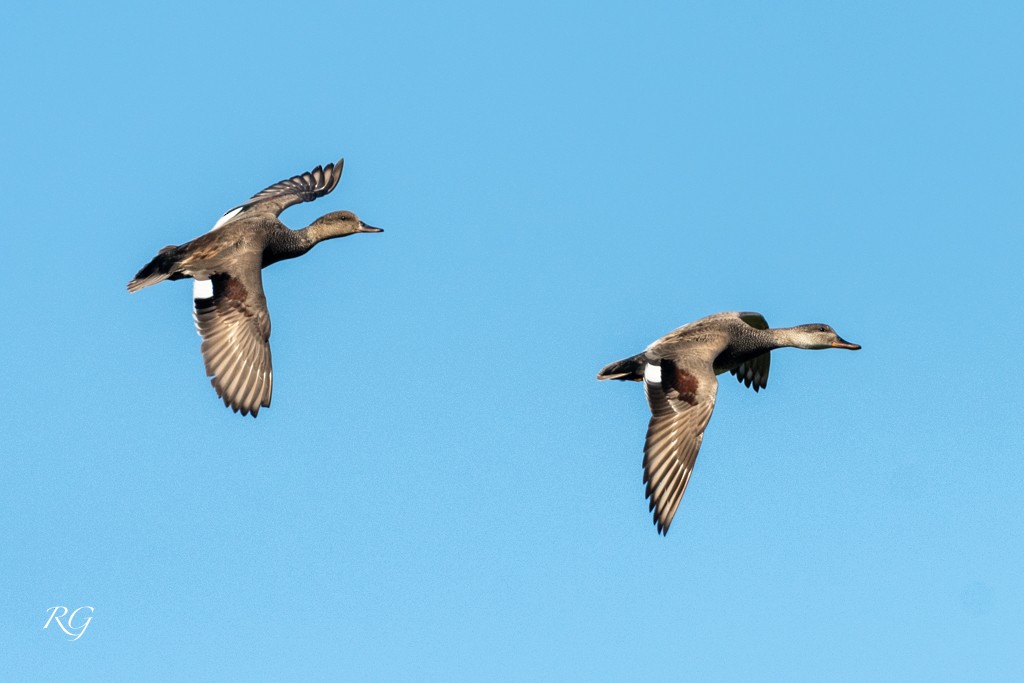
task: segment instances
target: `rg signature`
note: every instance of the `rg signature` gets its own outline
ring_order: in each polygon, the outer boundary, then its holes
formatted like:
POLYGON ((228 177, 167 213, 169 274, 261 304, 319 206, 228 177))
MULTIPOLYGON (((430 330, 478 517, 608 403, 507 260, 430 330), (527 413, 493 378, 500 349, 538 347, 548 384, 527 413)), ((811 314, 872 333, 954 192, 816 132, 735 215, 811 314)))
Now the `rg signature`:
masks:
POLYGON ((93 606, 83 606, 71 611, 65 606, 55 606, 46 610, 49 614, 43 629, 48 629, 53 622, 73 641, 77 641, 85 632, 91 622, 94 611, 93 606), (79 618, 80 613, 84 614, 79 618))

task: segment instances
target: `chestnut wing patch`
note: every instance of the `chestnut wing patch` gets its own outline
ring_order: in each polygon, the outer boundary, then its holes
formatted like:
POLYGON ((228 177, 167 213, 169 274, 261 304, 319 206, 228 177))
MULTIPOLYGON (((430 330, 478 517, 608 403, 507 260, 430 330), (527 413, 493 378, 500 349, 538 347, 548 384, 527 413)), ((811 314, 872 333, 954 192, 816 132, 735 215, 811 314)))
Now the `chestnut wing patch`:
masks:
POLYGON ((697 395, 700 383, 696 375, 678 366, 672 361, 664 358, 661 362, 662 374, 662 388, 667 398, 684 401, 692 406, 697 404, 697 395))

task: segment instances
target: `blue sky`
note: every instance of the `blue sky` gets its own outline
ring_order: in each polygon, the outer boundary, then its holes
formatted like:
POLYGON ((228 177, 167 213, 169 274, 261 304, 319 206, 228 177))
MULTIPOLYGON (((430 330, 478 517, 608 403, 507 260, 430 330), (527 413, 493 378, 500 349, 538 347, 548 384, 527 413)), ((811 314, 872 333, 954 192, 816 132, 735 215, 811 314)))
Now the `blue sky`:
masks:
POLYGON ((103 3, 11 6, 0 23, 5 238, 0 497, 0 678, 105 680, 413 678, 1018 679, 1024 674, 1023 400, 1018 386, 1024 162, 1024 9, 1017 3, 449 3, 433 6, 378 2, 180 6, 103 3), (296 228, 331 210, 349 209, 386 232, 331 242, 263 273, 273 324, 275 400, 255 421, 224 409, 204 376, 186 282, 165 283, 129 297, 124 284, 160 248, 204 233, 223 212, 273 182, 345 156, 345 175, 333 195, 282 214, 296 228), (776 327, 823 321, 865 348, 859 352, 775 352, 769 389, 757 395, 725 377, 691 484, 666 539, 655 534, 643 496, 640 461, 648 412, 639 385, 595 382, 596 371, 687 321, 721 310, 759 310, 776 327), (51 605, 96 607, 88 631, 75 643, 43 625, 51 605))

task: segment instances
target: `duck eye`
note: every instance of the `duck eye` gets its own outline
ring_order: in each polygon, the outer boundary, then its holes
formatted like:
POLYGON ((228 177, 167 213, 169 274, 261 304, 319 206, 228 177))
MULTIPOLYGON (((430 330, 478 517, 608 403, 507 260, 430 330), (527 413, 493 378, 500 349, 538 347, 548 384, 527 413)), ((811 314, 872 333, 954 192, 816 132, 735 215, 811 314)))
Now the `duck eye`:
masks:
POLYGON ((827 331, 825 327, 823 326, 819 328, 820 333, 821 332, 825 332, 827 331))

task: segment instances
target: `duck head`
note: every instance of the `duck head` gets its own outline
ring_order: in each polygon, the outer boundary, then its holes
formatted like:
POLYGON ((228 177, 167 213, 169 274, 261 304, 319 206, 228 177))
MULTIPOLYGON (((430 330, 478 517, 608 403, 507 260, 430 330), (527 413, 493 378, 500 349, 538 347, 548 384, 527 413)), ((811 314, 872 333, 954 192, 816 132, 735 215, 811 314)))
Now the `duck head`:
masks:
POLYGON ((789 329, 790 337, 798 348, 811 349, 817 349, 836 348, 854 350, 860 350, 861 346, 847 341, 840 337, 830 325, 818 323, 795 326, 789 329))
POLYGON ((353 213, 349 211, 339 211, 326 214, 315 220, 311 227, 316 227, 318 232, 326 238, 340 237, 362 232, 371 233, 384 231, 382 229, 365 224, 353 213))

